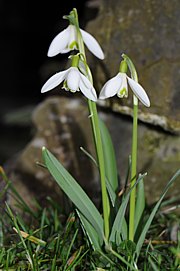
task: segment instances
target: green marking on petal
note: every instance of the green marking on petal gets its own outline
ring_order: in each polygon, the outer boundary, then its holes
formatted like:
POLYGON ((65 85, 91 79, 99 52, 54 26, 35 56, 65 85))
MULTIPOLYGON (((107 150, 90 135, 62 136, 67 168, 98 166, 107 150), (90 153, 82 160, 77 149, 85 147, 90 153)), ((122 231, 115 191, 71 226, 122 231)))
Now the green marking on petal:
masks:
POLYGON ((74 90, 70 89, 69 88, 70 92, 74 93, 79 90, 74 90))
POLYGON ((67 81, 64 81, 62 88, 62 89, 66 89, 64 90, 69 91, 70 90, 67 85, 67 81))
POLYGON ((78 43, 75 41, 73 41, 69 46, 69 47, 71 50, 79 48, 78 47, 78 43))
POLYGON ((119 98, 123 98, 123 97, 127 98, 128 96, 127 89, 126 88, 122 88, 117 94, 119 98))

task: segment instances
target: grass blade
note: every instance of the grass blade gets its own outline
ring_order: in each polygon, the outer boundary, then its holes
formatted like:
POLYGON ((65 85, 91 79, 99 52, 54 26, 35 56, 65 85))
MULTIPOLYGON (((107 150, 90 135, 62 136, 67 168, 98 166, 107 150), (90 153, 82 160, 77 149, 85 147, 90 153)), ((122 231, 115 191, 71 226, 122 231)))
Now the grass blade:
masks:
POLYGON ((156 265, 150 257, 148 257, 148 260, 150 264, 153 271, 159 271, 159 267, 156 266, 156 265))
POLYGON ((12 183, 8 178, 3 168, 0 165, 0 174, 5 182, 6 182, 7 186, 6 188, 10 189, 13 193, 15 196, 17 203, 19 203, 21 207, 22 204, 22 208, 23 207, 25 211, 29 212, 33 217, 34 215, 34 211, 32 210, 31 209, 21 196, 15 188, 12 183))
POLYGON ((94 227, 98 234, 100 242, 102 245, 104 235, 103 232, 103 219, 99 212, 92 201, 91 201, 87 195, 81 187, 77 182, 70 174, 53 155, 44 147, 42 151, 43 158, 46 166, 53 177, 60 187, 64 192, 67 195, 77 208, 92 225, 94 227))

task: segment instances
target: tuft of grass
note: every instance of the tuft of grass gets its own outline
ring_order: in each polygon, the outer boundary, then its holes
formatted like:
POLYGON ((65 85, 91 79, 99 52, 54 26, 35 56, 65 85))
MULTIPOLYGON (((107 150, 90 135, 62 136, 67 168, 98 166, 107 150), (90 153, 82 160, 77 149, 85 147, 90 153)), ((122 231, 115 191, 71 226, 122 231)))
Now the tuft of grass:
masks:
MULTIPOLYGON (((88 248, 86 243, 83 238, 77 215, 73 212, 67 215, 62 211, 58 203, 54 202, 51 198, 47 197, 47 207, 42 207, 37 202, 36 210, 33 210, 27 205, 6 175, 3 169, 1 167, 1 174, 6 183, 6 185, 10 191, 16 197, 18 209, 14 210, 6 202, 4 209, 1 209, 2 215, 0 218, 0 270, 30 270, 34 271, 45 270, 55 271, 60 270, 75 270, 76 267, 79 270, 84 270, 84 263, 87 257, 88 248)), ((1 198, 6 191, 5 190, 1 192, 1 198)))
MULTIPOLYGON (((118 247, 113 246, 111 251, 105 249, 100 251, 93 251, 88 237, 83 233, 78 213, 72 212, 66 215, 56 201, 48 197, 46 207, 43 207, 37 203, 37 209, 33 210, 25 204, 12 184, 8 179, 7 181, 9 188, 16 195, 19 211, 14 211, 13 208, 6 203, 5 208, 1 210, 2 214, 0 218, 0 270, 11 271, 29 270, 36 271, 62 271, 91 270, 98 271, 106 270, 119 271, 136 270, 149 271, 158 270, 163 271, 168 270, 175 271, 180 270, 180 235, 177 229, 177 240, 173 241, 170 240, 170 235, 173 224, 179 225, 179 212, 175 213, 170 210, 175 208, 168 207, 170 203, 178 207, 178 202, 164 201, 162 210, 157 213, 147 233, 146 239, 140 252, 138 270, 134 265, 127 267, 126 262, 121 259, 130 259, 134 253, 135 249, 135 244, 131 241, 122 242, 118 247)), ((147 206, 144 219, 148 218, 154 206, 147 206)))
POLYGON ((83 270, 84 260, 88 251, 86 243, 83 238, 77 217, 74 213, 70 213, 68 217, 61 215, 60 211, 51 206, 37 210, 39 219, 33 221, 29 224, 23 221, 21 214, 15 214, 8 204, 6 204, 5 214, 1 222, 1 235, 0 260, 0 270, 31 270, 35 271, 42 270, 49 270, 53 271, 58 270, 75 270, 76 266, 79 270, 83 270))

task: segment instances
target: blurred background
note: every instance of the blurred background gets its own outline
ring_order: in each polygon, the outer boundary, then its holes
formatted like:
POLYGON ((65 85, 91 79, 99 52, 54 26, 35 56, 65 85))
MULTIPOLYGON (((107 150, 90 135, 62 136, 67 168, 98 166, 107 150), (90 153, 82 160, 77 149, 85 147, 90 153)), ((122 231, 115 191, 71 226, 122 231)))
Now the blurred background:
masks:
POLYGON ((45 95, 40 93, 41 87, 48 77, 46 71, 46 64, 53 66, 52 70, 58 70, 60 61, 61 62, 68 57, 64 55, 59 55, 55 58, 51 59, 47 57, 47 51, 51 41, 57 33, 67 26, 67 22, 62 17, 70 12, 75 6, 78 10, 81 26, 84 27, 87 21, 97 13, 96 4, 90 5, 89 12, 86 12, 88 5, 87 1, 83 0, 79 1, 51 1, 51 3, 42 1, 26 1, 10 1, 0 0, 0 34, 1 38, 0 49, 1 54, 0 69, 1 90, 0 91, 0 165, 8 159, 25 145, 31 139, 31 131, 30 127, 31 115, 32 110, 38 103, 44 99, 45 95))

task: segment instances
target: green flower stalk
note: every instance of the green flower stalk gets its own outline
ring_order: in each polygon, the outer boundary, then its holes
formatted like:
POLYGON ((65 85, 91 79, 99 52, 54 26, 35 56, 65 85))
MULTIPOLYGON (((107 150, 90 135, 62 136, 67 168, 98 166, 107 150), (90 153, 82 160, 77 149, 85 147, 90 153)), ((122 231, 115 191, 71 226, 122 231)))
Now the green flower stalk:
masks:
POLYGON ((99 97, 101 99, 105 99, 113 96, 117 94, 118 98, 128 97, 128 83, 133 93, 133 124, 132 147, 132 155, 131 178, 131 188, 134 186, 131 193, 130 198, 130 208, 129 229, 129 239, 133 241, 134 239, 134 223, 135 209, 136 189, 134 185, 136 180, 137 153, 137 130, 138 108, 138 98, 146 107, 150 107, 150 102, 148 96, 143 88, 138 82, 137 74, 134 66, 132 62, 129 57, 124 54, 122 54, 123 60, 121 61, 119 71, 117 75, 106 82, 101 91, 99 97), (127 76, 126 72, 128 67, 131 73, 131 78, 127 76))
POLYGON ((96 92, 93 86, 93 82, 91 73, 89 68, 86 62, 86 58, 85 54, 84 43, 91 52, 100 59, 103 59, 104 57, 103 51, 94 37, 85 31, 79 28, 79 26, 77 10, 74 8, 68 16, 64 16, 63 18, 68 19, 70 24, 67 28, 58 34, 53 40, 50 45, 48 52, 48 56, 51 57, 56 55, 60 53, 66 53, 74 50, 78 50, 80 52, 76 55, 71 56, 72 60, 72 66, 68 69, 55 74, 42 86, 41 92, 45 92, 52 89, 64 81, 63 88, 72 92, 81 91, 88 99, 88 103, 90 114, 96 149, 100 174, 102 195, 103 214, 104 220, 104 227, 105 239, 108 240, 109 234, 109 200, 106 188, 105 166, 99 124, 99 122, 96 105, 97 97, 96 92))
MULTIPOLYGON (((133 188, 130 195, 130 201, 129 222, 129 240, 133 241, 134 239, 135 218, 136 195, 136 186, 135 186, 137 175, 137 148, 138 128, 138 99, 139 97, 134 94, 133 97, 133 122, 132 141, 131 162, 131 182, 130 187, 133 188)), ((131 73, 131 76, 134 81, 134 82, 138 83, 138 78, 136 70, 134 65, 130 58, 127 55, 123 54, 122 56, 127 63, 129 69, 131 73)), ((148 95, 144 95, 143 100, 146 100, 145 105, 149 107, 150 106, 150 102, 147 96, 148 95)))
MULTIPOLYGON (((102 203, 103 208, 104 228, 105 240, 107 241, 109 237, 109 215, 110 211, 109 200, 106 187, 105 165, 104 158, 102 143, 99 125, 99 122, 97 110, 96 103, 89 99, 88 100, 88 104, 90 115, 95 144, 98 161, 100 176, 101 183, 102 203)), ((81 29, 79 27, 78 21, 78 17, 76 9, 73 9, 73 10, 70 15, 71 16, 74 14, 76 30, 77 30, 77 41, 79 52, 83 55, 83 59, 85 63, 86 70, 86 74, 91 83, 93 84, 92 76, 90 70, 87 65, 86 62, 86 58, 84 46, 83 33, 81 29)))

